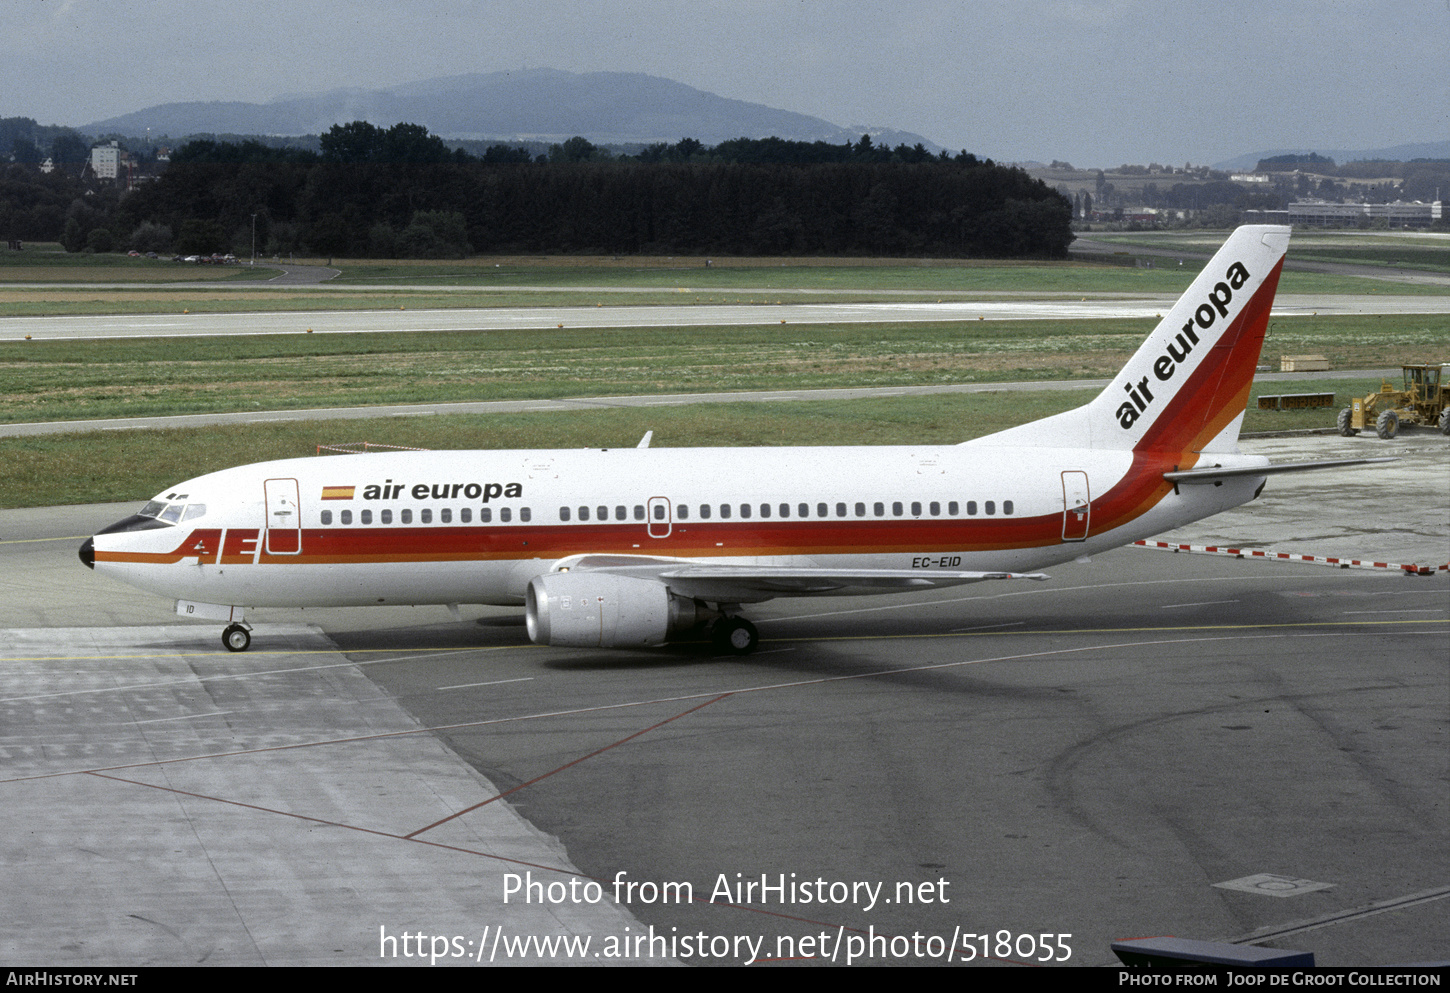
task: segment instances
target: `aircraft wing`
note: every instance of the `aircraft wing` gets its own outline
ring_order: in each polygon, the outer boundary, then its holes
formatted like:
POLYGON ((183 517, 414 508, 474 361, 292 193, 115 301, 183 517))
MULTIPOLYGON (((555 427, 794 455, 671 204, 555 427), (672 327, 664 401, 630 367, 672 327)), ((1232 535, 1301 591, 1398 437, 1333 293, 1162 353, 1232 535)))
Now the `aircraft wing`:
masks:
POLYGON ((834 569, 786 566, 710 564, 694 560, 615 555, 584 555, 561 561, 558 569, 598 571, 660 581, 678 595, 713 602, 737 603, 761 601, 781 596, 806 596, 836 594, 849 589, 886 592, 953 586, 987 580, 1028 579, 1043 581, 1049 577, 1040 573, 983 572, 929 568, 909 569, 834 569))
POLYGON ((1273 464, 1255 466, 1226 468, 1221 466, 1204 467, 1163 473, 1163 478, 1174 483, 1197 483, 1212 482, 1228 478, 1248 476, 1268 476, 1277 474, 1335 468, 1353 465, 1394 462, 1400 459, 1393 457, 1376 457, 1273 464))

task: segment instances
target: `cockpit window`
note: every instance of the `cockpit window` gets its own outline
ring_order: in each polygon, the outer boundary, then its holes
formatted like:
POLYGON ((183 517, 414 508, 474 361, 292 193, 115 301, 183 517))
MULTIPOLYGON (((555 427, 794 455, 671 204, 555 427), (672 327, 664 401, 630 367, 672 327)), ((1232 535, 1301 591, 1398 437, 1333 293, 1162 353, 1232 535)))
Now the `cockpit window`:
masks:
POLYGON ((199 503, 188 504, 183 501, 169 503, 165 500, 155 500, 148 502, 135 516, 146 518, 153 518, 168 524, 173 524, 193 520, 206 514, 206 505, 199 503))

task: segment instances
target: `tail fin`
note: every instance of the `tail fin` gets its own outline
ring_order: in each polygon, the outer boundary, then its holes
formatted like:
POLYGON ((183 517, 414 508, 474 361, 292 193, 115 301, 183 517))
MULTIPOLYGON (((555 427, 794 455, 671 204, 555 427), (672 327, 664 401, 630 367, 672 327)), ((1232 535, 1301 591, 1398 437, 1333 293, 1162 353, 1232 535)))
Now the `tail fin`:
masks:
POLYGON ((1291 231, 1287 226, 1242 226, 1235 231, 1101 395, 1083 407, 973 442, 977 443, 1171 452, 1234 452, 1267 325, 1291 231))

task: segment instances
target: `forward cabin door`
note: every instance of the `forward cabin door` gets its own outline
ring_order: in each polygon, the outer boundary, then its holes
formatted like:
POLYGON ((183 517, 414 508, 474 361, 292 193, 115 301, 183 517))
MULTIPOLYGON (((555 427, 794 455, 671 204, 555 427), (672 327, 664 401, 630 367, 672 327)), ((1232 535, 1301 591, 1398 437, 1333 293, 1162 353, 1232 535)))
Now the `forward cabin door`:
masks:
POLYGON ((264 484, 266 508, 266 528, 265 549, 270 555, 293 555, 301 553, 300 530, 300 509, 297 480, 293 478, 265 479, 264 484))
POLYGON ((1087 473, 1082 471, 1064 471, 1061 473, 1064 499, 1063 534, 1063 542, 1084 541, 1088 536, 1090 524, 1090 497, 1087 473))

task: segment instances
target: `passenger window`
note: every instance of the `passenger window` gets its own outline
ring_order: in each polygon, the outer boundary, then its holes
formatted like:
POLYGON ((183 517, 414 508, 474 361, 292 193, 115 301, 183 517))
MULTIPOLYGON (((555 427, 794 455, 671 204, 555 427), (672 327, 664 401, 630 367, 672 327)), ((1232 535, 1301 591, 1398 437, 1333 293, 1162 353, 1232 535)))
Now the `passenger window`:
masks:
POLYGON ((995 515, 995 505, 994 501, 986 501, 984 506, 986 515, 995 515))
POLYGON ((873 506, 874 515, 878 517, 884 516, 885 510, 883 502, 875 502, 873 506))
POLYGON ((644 505, 634 505, 633 510, 633 516, 634 520, 639 521, 645 520, 646 517, 644 505))
POLYGON ((596 508, 596 512, 597 514, 596 519, 600 521, 607 521, 609 518, 608 507, 601 505, 596 508))
POLYGON ((332 524, 332 511, 328 510, 323 510, 321 513, 321 522, 324 526, 332 524))
POLYGON ((559 519, 563 522, 568 522, 571 518, 570 508, 566 506, 559 508, 559 519))
POLYGON ((929 508, 930 514, 933 516, 939 516, 941 511, 940 503, 935 501, 930 503, 929 508))
POLYGON ((625 521, 627 518, 627 510, 625 506, 621 505, 617 505, 615 508, 615 519, 619 521, 625 521))
POLYGON ((372 512, 369 508, 361 511, 360 516, 360 523, 363 525, 372 525, 372 512))
POLYGON ((526 506, 521 508, 519 514, 521 522, 531 522, 531 508, 526 506))
POLYGON ((470 523, 472 518, 472 509, 467 507, 460 509, 460 523, 470 523))
POLYGON ((699 508, 699 514, 702 519, 709 519, 711 515, 711 506, 707 504, 702 504, 699 508))
POLYGON ((380 513, 380 523, 385 524, 392 524, 392 513, 391 509, 383 509, 380 513))
POLYGON ((866 516, 866 505, 862 502, 857 502, 854 508, 855 512, 855 516, 860 517, 866 516))
POLYGON ((352 525, 352 510, 342 510, 340 516, 342 525, 352 525))
POLYGON ((452 512, 451 508, 443 508, 440 512, 440 519, 443 524, 451 523, 452 517, 452 512))
POLYGON ((921 502, 913 502, 911 505, 911 514, 914 516, 920 516, 922 512, 921 502))
POLYGON ((1004 515, 1013 515, 1013 502, 1009 500, 1003 502, 1003 511, 1004 515))
POLYGON ((751 506, 748 504, 742 504, 740 507, 740 516, 743 518, 749 518, 751 515, 751 506))
POLYGON ((655 504, 653 507, 653 516, 655 520, 664 520, 666 515, 664 505, 660 504, 655 504))
POLYGON ((763 504, 760 505, 759 512, 760 510, 759 516, 762 518, 769 518, 771 515, 771 509, 769 504, 763 504))
POLYGON ((952 501, 947 504, 948 510, 948 515, 954 517, 958 515, 959 511, 959 505, 957 501, 952 501))
POLYGON ((482 523, 489 523, 492 519, 492 509, 487 507, 482 507, 479 511, 479 521, 482 523))
POLYGON ((432 521, 432 517, 433 513, 431 508, 425 508, 420 511, 420 522, 424 524, 430 524, 432 521))
POLYGON ((968 501, 966 505, 967 515, 970 516, 975 516, 977 513, 977 505, 975 501, 968 501))
POLYGON ((723 519, 728 519, 731 515, 731 509, 729 504, 722 504, 720 507, 720 517, 723 519))
POLYGON ((786 503, 779 504, 779 516, 783 518, 788 518, 790 515, 790 505, 786 503))
MULTIPOLYGON (((797 508, 799 517, 805 518, 809 517, 809 505, 805 503, 800 503, 797 508)), ((818 505, 820 512, 818 516, 825 516, 825 504, 818 505)))
POLYGON ((679 504, 676 509, 676 517, 682 520, 688 519, 688 507, 684 504, 679 504))
POLYGON ((578 509, 578 517, 581 522, 585 522, 590 520, 590 508, 587 506, 580 506, 578 509))
POLYGON ((507 523, 511 521, 512 517, 512 513, 511 508, 505 507, 500 508, 499 515, 500 522, 507 523))
POLYGON ((903 504, 899 501, 895 501, 892 505, 892 510, 893 516, 902 516, 904 512, 903 504))
POLYGON ((412 513, 411 509, 403 509, 400 513, 400 522, 403 524, 410 524, 412 521, 412 513))

